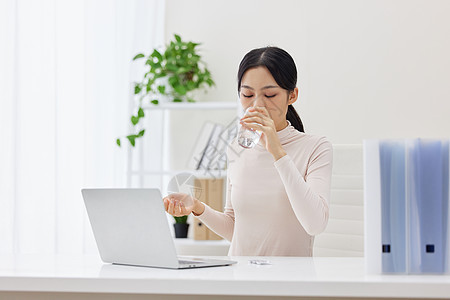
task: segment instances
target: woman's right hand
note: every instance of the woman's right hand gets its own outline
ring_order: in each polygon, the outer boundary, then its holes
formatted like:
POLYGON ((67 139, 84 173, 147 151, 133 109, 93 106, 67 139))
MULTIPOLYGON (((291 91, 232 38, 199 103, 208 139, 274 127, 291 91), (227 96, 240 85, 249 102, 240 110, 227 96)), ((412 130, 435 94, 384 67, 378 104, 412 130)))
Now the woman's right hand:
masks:
POLYGON ((183 193, 173 193, 163 198, 166 213, 167 212, 173 216, 178 217, 188 215, 194 210, 195 205, 198 200, 187 194, 183 193))

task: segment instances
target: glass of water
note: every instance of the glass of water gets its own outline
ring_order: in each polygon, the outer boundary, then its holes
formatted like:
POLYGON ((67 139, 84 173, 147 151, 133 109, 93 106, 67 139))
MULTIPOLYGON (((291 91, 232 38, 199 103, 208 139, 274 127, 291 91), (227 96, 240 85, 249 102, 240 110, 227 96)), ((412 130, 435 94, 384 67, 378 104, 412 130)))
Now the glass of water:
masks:
MULTIPOLYGON (((250 128, 245 128, 242 124, 241 126, 238 135, 238 142, 241 147, 248 149, 253 148, 259 141, 261 136, 261 132, 259 130, 255 130, 250 128)), ((245 114, 246 116, 250 107, 246 109, 245 114)))

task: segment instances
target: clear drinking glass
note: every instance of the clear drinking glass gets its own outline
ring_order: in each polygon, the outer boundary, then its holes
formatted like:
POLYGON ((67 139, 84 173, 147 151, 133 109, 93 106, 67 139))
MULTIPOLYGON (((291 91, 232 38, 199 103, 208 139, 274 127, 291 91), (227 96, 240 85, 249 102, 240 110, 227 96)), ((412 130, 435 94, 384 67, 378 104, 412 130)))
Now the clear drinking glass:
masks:
MULTIPOLYGON (((241 147, 249 149, 252 148, 258 143, 261 136, 261 132, 259 130, 255 130, 250 128, 248 129, 241 125, 238 135, 238 142, 241 147)), ((245 114, 246 116, 250 107, 246 109, 245 114)))

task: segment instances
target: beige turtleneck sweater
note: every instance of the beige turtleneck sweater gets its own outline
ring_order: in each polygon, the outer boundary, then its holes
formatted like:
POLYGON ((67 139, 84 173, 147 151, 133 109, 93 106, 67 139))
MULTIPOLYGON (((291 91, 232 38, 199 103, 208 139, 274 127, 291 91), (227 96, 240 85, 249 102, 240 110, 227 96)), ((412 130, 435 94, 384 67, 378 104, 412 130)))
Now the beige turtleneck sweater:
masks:
POLYGON ((312 256, 314 237, 326 228, 329 214, 329 200, 332 163, 332 145, 325 138, 302 133, 295 129, 288 120, 288 126, 277 133, 283 148, 287 154, 276 161, 263 145, 261 141, 252 149, 245 149, 239 146, 235 138, 227 147, 228 166, 226 200, 224 212, 219 212, 205 205, 205 210, 198 218, 213 231, 231 242, 228 256, 312 256))

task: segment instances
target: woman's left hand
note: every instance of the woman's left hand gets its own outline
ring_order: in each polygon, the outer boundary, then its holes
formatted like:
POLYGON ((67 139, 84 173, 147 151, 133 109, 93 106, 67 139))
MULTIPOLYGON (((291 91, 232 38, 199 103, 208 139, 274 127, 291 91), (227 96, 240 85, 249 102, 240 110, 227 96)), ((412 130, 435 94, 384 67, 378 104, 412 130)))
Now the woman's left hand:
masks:
POLYGON ((275 160, 275 161, 287 154, 282 147, 279 139, 277 133, 275 125, 268 112, 265 107, 257 107, 255 108, 250 108, 246 116, 245 116, 239 121, 244 127, 252 129, 262 131, 261 140, 266 149, 271 153, 275 160))

